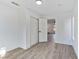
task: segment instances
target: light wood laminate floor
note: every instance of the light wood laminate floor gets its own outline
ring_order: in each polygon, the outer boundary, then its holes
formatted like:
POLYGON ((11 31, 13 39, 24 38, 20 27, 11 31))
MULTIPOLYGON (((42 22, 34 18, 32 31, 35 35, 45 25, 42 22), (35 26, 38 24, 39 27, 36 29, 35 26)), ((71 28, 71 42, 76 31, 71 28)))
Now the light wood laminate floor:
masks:
POLYGON ((73 46, 63 44, 53 43, 51 42, 47 42, 49 43, 40 43, 27 50, 25 50, 15 51, 17 52, 11 55, 9 55, 11 56, 6 58, 5 56, 3 59, 77 59, 77 58, 72 47, 73 46))

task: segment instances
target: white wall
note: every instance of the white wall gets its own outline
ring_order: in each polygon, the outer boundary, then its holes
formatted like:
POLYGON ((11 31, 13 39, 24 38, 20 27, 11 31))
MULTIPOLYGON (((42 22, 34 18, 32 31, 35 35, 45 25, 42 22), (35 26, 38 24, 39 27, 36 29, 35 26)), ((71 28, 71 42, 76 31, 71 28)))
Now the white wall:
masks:
POLYGON ((71 45, 72 44, 71 33, 71 20, 72 12, 66 12, 59 14, 55 14, 51 16, 47 17, 47 19, 55 19, 56 21, 56 33, 54 39, 55 37, 54 41, 57 43, 66 44, 71 45))
POLYGON ((23 9, 23 7, 18 7, 10 5, 8 6, 4 5, 0 5, 0 48, 5 47, 8 49, 6 50, 16 49, 14 48, 21 47, 26 49, 30 47, 30 23, 31 19, 30 21, 30 16, 38 17, 37 16, 37 14, 31 13, 33 12, 26 10, 28 9, 23 9))
POLYGON ((77 0, 76 1, 75 5, 73 9, 74 22, 74 35, 73 46, 75 51, 78 57, 78 6, 77 2, 78 4, 77 0))
POLYGON ((72 28, 71 30, 72 26, 72 22, 71 24, 72 18, 70 15, 69 17, 65 19, 64 24, 65 24, 64 27, 64 32, 65 30, 64 36, 64 40, 67 44, 72 45, 72 39, 73 41, 72 36, 72 28))
POLYGON ((10 50, 21 46, 21 40, 19 38, 19 27, 18 20, 19 22, 17 11, 18 11, 15 7, 11 7, 4 5, 0 5, 0 48, 5 47, 8 49, 6 50, 10 50))
POLYGON ((57 18, 56 29, 56 35, 55 42, 63 44, 66 44, 71 45, 72 44, 71 33, 71 21, 70 16, 66 17, 62 17, 58 19, 57 18))

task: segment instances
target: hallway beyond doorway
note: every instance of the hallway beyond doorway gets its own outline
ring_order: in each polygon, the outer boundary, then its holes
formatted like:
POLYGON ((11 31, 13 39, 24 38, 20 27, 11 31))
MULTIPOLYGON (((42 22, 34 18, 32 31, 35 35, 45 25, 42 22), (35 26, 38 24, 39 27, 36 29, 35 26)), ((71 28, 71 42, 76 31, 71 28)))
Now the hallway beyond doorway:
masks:
POLYGON ((48 28, 47 26, 47 30, 48 42, 53 41, 54 41, 55 29, 56 20, 54 19, 48 19, 47 24, 48 28))

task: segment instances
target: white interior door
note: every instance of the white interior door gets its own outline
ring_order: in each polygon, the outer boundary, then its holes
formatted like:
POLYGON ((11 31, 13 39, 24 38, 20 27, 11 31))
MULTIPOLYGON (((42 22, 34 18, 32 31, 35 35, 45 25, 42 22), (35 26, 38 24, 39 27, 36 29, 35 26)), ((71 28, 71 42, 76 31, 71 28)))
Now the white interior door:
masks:
POLYGON ((30 42, 31 46, 37 43, 38 43, 38 19, 34 17, 30 17, 31 19, 30 23, 31 21, 30 31, 31 29, 30 33, 31 31, 30 35, 31 33, 30 39, 31 37, 30 42))
POLYGON ((40 18, 39 21, 39 42, 47 42, 47 20, 43 18, 40 18))

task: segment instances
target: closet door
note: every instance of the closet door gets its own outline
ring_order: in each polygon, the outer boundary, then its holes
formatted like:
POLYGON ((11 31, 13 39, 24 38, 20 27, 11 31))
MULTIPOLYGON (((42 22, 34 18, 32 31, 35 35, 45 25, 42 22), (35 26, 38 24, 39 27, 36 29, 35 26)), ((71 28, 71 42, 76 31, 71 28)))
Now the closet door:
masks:
POLYGON ((31 17, 30 23, 31 21, 30 25, 31 23, 30 30, 31 30, 30 33, 31 34, 30 37, 31 38, 30 41, 30 45, 32 46, 36 44, 37 42, 38 44, 38 19, 34 17, 31 16, 30 19, 31 17))

